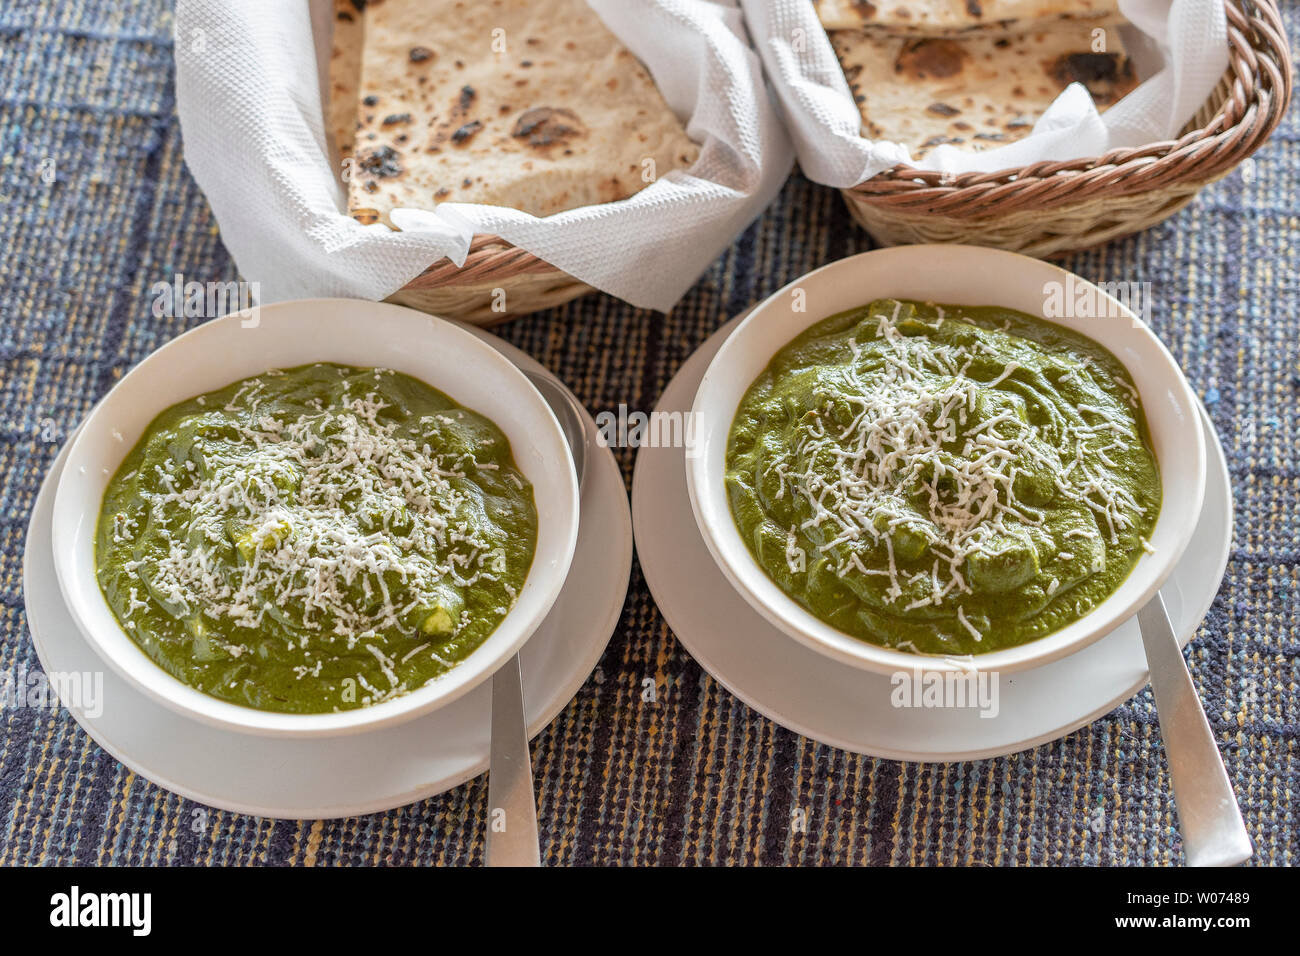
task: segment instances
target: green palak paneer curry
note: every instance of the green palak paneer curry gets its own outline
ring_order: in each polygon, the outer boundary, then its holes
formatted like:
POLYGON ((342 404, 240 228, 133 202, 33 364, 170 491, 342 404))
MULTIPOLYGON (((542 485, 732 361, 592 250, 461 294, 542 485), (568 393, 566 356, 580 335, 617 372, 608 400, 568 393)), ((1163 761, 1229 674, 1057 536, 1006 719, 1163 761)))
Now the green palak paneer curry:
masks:
POLYGON ((192 687, 223 700, 263 710, 297 713, 331 712, 374 704, 407 693, 446 673, 482 643, 511 609, 532 563, 538 524, 532 489, 514 463, 509 442, 493 423, 418 380, 393 371, 318 364, 266 373, 172 406, 155 419, 108 484, 99 520, 96 556, 100 589, 128 635, 159 666, 192 687))
POLYGON ((745 394, 730 429, 726 479, 733 518, 756 560, 780 588, 821 620, 864 641, 918 653, 960 655, 985 653, 1038 639, 1084 616, 1121 585, 1145 550, 1162 502, 1159 473, 1136 388, 1120 361, 1086 336, 1016 311, 884 299, 820 321, 783 348, 745 394))

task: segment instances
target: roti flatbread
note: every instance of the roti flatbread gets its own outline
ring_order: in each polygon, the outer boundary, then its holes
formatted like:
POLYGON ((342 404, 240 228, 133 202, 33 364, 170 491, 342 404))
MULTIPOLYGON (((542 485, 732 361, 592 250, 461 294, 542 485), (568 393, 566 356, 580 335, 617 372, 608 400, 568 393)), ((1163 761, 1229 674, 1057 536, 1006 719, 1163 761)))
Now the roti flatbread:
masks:
POLYGON ((330 95, 326 114, 328 131, 337 155, 342 160, 351 155, 356 122, 360 80, 363 0, 335 0, 335 13, 329 70, 330 95))
POLYGON ((1100 111, 1108 107, 1134 88, 1138 80, 1114 30, 1108 31, 1107 52, 1092 52, 1090 31, 1077 25, 1058 24, 1049 29, 1013 37, 918 38, 892 37, 864 31, 836 31, 829 34, 863 118, 863 132, 866 138, 902 142, 916 159, 943 142, 974 151, 994 148, 1026 136, 1039 116, 1072 81, 1085 84, 1100 111))
POLYGON ((473 202, 512 207, 537 216, 627 198, 667 172, 694 164, 699 152, 639 61, 618 41, 583 0, 499 0, 471 3, 442 0, 371 0, 365 6, 358 121, 349 190, 350 213, 364 221, 386 217, 396 207, 431 209, 440 202, 473 202))
POLYGON ((917 36, 957 36, 969 33, 1000 35, 1028 32, 1048 27, 1055 21, 1066 19, 1088 20, 1090 26, 1115 24, 1122 21, 1118 8, 1118 0, 874 0, 813 0, 825 30, 859 29, 878 30, 898 35, 917 36))

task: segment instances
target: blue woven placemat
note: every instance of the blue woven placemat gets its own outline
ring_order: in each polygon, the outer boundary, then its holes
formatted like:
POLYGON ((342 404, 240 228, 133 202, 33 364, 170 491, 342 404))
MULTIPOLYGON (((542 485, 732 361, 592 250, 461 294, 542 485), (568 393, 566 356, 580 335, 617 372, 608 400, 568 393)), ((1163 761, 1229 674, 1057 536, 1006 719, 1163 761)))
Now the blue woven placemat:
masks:
MULTIPOLYGON (((1181 844, 1150 692, 1063 740, 1009 758, 924 768, 859 757, 810 742, 765 720, 722 689, 675 643, 635 569, 624 616, 595 675, 534 745, 544 861, 569 863, 1059 863, 1144 864, 1178 862, 1181 844), (647 676, 660 685, 656 702, 641 700, 647 676), (807 828, 790 826, 796 809, 807 828)), ((67 432, 126 369, 197 320, 154 318, 150 287, 179 273, 202 282, 236 277, 207 206, 183 165, 171 83, 171 11, 162 0, 12 0, 0 6, 0 638, 0 676, 37 666, 22 611, 21 562, 27 518, 40 482, 67 432)), ((1300 738, 1294 665, 1300 638, 1300 428, 1300 128, 1295 111, 1258 155, 1166 224, 1065 263, 1090 279, 1152 282, 1154 324, 1207 404, 1227 450, 1238 511, 1227 578, 1188 656, 1262 864, 1295 863, 1300 856, 1300 738)), ((10 706, 0 712, 0 863, 454 863, 482 861, 486 778, 393 813, 312 823, 261 820, 201 808, 130 773, 100 749, 60 710, 10 706)), ((741 236, 666 319, 599 295, 507 326, 504 335, 562 375, 591 409, 650 408, 675 370, 720 322, 814 266, 871 247, 834 193, 795 176, 770 210, 741 236)), ((1295 1, 1288 0, 1293 48, 1297 41, 1295 1)), ((632 453, 620 454, 629 479, 632 453)))

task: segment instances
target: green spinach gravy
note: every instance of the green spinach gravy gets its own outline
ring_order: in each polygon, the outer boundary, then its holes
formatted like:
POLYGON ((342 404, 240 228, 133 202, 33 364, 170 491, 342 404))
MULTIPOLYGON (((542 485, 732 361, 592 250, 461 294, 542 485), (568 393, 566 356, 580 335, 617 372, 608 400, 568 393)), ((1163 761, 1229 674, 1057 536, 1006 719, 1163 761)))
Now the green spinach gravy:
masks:
POLYGON ((1013 310, 881 300, 818 322, 778 352, 741 401, 729 435, 726 479, 733 518, 757 561, 780 588, 821 620, 864 641, 918 653, 967 655, 1019 645, 1048 634, 1085 615, 1118 587, 1143 553, 1161 504, 1159 472, 1136 389, 1122 364, 1100 345, 1077 333, 1013 310))
POLYGON ((97 573, 103 594, 128 635, 158 665, 193 688, 227 701, 263 710, 297 713, 331 712, 374 704, 414 690, 450 670, 484 641, 511 608, 532 563, 538 524, 532 489, 515 465, 507 438, 493 423, 418 380, 393 371, 318 364, 266 373, 170 407, 154 420, 107 486, 97 530, 97 573))

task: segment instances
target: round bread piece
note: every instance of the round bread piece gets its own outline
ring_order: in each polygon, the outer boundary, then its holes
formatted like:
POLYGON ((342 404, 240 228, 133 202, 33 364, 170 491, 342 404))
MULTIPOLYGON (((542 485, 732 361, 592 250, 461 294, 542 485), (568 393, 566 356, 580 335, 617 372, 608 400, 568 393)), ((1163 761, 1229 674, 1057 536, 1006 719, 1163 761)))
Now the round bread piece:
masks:
POLYGON ((1088 20, 1090 26, 1106 26, 1122 22, 1117 0, 873 0, 813 0, 825 30, 858 29, 878 30, 901 36, 960 36, 973 33, 983 35, 1008 35, 1042 29, 1059 20, 1088 20))
POLYGON ((1028 135, 1038 117, 1069 84, 1078 80, 1086 86, 1100 111, 1108 107, 1134 88, 1138 81, 1116 31, 1107 30, 1105 52, 1093 52, 1091 27, 1061 22, 1048 29, 1012 37, 918 38, 891 37, 868 31, 834 31, 830 37, 863 118, 863 132, 868 139, 900 142, 908 147, 914 160, 944 142, 975 151, 994 148, 1028 135))
POLYGON ((386 218, 394 208, 430 209, 442 202, 481 203, 511 207, 538 216, 629 197, 669 171, 692 166, 699 153, 641 63, 618 41, 583 0, 494 0, 474 3, 445 0, 374 0, 366 5, 354 162, 348 183, 350 211, 363 221, 386 218))

